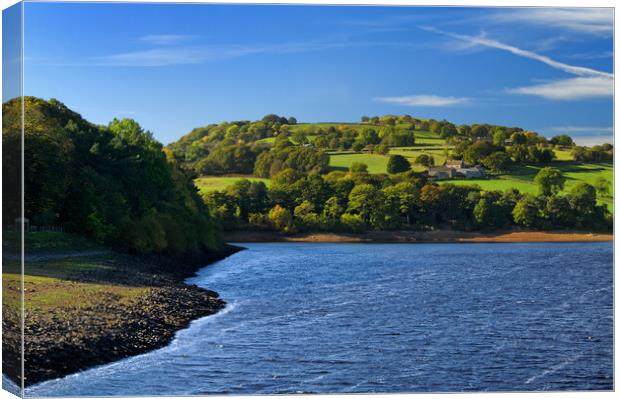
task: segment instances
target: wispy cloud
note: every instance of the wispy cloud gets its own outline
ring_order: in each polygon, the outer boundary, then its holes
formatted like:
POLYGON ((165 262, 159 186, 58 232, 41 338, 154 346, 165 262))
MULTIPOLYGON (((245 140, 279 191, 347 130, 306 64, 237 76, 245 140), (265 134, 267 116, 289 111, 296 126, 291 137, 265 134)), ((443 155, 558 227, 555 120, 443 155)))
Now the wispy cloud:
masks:
POLYGON ((595 52, 579 53, 571 54, 567 56, 568 58, 577 59, 597 59, 612 58, 613 56, 613 51, 602 51, 600 52, 595 52))
POLYGON ((164 47, 166 48, 158 48, 115 54, 93 58, 92 64, 102 66, 139 66, 152 67, 176 65, 198 64, 217 57, 216 52, 205 51, 204 49, 178 48, 164 47))
POLYGON ((188 35, 170 34, 154 34, 148 35, 143 36, 138 39, 139 41, 155 45, 168 45, 177 44, 191 39, 195 36, 188 35))
POLYGON ((535 7, 533 8, 524 8, 514 9, 491 14, 488 18, 499 23, 514 23, 543 26, 547 28, 552 27, 580 33, 584 33, 609 36, 613 34, 613 8, 541 8, 535 7))
POLYGON ((179 46, 161 46, 149 49, 120 53, 97 57, 90 60, 91 64, 102 66, 119 66, 152 67, 179 65, 198 64, 260 54, 285 54, 311 52, 342 48, 387 47, 411 47, 411 44, 395 42, 377 41, 353 41, 341 38, 329 40, 323 40, 269 44, 237 45, 211 45, 199 47, 179 46))
POLYGON ((406 106, 431 107, 444 107, 465 104, 471 101, 469 98, 463 97, 459 97, 428 95, 409 95, 411 96, 379 97, 375 98, 376 101, 401 105, 406 106))
POLYGON ((531 59, 545 64, 556 69, 579 77, 560 80, 552 82, 516 88, 506 90, 507 92, 515 94, 533 95, 554 100, 571 100, 598 97, 607 97, 613 95, 613 74, 585 67, 572 65, 557 61, 547 56, 523 49, 483 36, 473 36, 448 32, 431 27, 421 27, 422 29, 457 39, 472 45, 477 45, 509 52, 520 57, 531 59))
POLYGON ((613 95, 613 79, 606 77, 582 77, 566 79, 535 85, 511 89, 506 92, 517 94, 533 95, 555 100, 573 100, 600 97, 608 97, 613 95))

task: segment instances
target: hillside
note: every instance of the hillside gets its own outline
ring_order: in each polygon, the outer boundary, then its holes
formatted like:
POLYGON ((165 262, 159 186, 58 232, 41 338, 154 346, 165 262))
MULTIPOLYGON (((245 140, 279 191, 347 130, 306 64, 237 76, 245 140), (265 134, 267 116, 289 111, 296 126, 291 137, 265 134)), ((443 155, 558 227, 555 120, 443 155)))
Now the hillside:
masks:
MULTIPOLYGON (((248 131, 256 130, 257 123, 264 129, 259 137, 243 136, 244 143, 265 150, 274 145, 277 137, 283 131, 294 146, 309 145, 325 151, 329 158, 327 171, 347 171, 355 163, 364 163, 371 174, 385 173, 390 155, 401 155, 409 161, 414 172, 425 172, 429 167, 415 162, 423 153, 431 157, 436 165, 441 165, 454 154, 454 137, 462 137, 460 131, 468 131, 471 127, 444 125, 449 122, 430 121, 417 118, 386 116, 373 121, 369 119, 363 123, 299 123, 288 125, 288 119, 283 119, 271 126, 263 121, 250 123, 246 121, 221 124, 195 130, 177 142, 170 145, 171 149, 191 158, 184 160, 185 165, 191 168, 207 156, 209 149, 222 143, 212 133, 243 124, 241 129, 246 126, 248 131), (372 128, 379 132, 384 126, 382 122, 387 120, 396 129, 412 130, 415 144, 407 146, 388 146, 388 150, 372 151, 352 147, 363 129, 372 128), (191 154, 202 154, 193 159, 191 154), (343 133, 334 135, 334 130, 343 133), (394 123, 388 118, 395 118, 394 123)), ((597 179, 603 179, 610 183, 613 179, 612 150, 607 150, 606 158, 597 162, 576 161, 572 153, 577 147, 569 142, 568 146, 554 145, 540 136, 536 136, 541 148, 550 147, 554 154, 553 159, 546 163, 534 162, 516 162, 505 166, 504 170, 488 171, 484 179, 470 179, 458 178, 449 180, 453 185, 477 185, 486 190, 505 190, 513 187, 524 193, 536 194, 538 190, 533 178, 543 166, 556 167, 563 172, 567 179, 563 194, 580 182, 596 185, 597 179)), ((237 169, 232 173, 193 169, 199 178, 195 181, 202 193, 223 189, 245 178, 267 182, 269 176, 257 177, 249 167, 242 172, 237 169)), ((483 136, 493 140, 495 135, 503 136, 497 140, 506 142, 510 132, 524 132, 519 128, 511 128, 483 125, 472 126, 489 126, 483 136)), ((613 209, 613 195, 604 193, 598 197, 599 202, 613 209)), ((372 143, 372 139, 363 142, 364 146, 372 143)), ((509 152, 512 146, 506 144, 505 149, 509 152)), ((380 145, 385 141, 381 139, 376 144, 380 145)), ((566 140, 565 136, 557 137, 566 140)))
POLYGON ((258 121, 227 122, 196 129, 168 147, 180 166, 193 175, 203 198, 224 230, 275 230, 286 233, 313 231, 337 231, 354 232, 401 229, 424 230, 442 228, 462 230, 493 230, 517 227, 535 229, 606 229, 610 227, 613 196, 611 191, 613 146, 609 144, 589 148, 577 146, 568 135, 560 135, 549 139, 521 128, 482 124, 457 126, 447 121, 428 120, 406 116, 363 117, 360 123, 302 123, 272 114, 258 121), (449 160, 461 166, 436 168, 449 160), (448 176, 440 170, 452 170, 448 176))

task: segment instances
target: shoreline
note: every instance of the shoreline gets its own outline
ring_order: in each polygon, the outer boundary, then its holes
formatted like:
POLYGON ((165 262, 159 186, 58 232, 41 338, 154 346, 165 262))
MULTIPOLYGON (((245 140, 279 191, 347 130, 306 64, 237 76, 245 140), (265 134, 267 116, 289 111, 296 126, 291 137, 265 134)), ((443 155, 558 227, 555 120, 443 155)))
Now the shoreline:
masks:
POLYGON ((565 242, 594 242, 613 241, 613 234, 577 231, 527 231, 515 230, 490 233, 468 232, 449 230, 421 231, 373 231, 365 233, 310 233, 285 235, 277 232, 267 231, 237 231, 224 233, 224 239, 228 242, 242 243, 293 242, 320 243, 457 243, 535 243, 554 242, 558 243, 565 242))
MULTIPOLYGON (((51 312, 27 310, 25 325, 25 387, 47 380, 59 378, 87 369, 109 363, 164 347, 173 340, 176 332, 185 328, 194 320, 217 313, 225 307, 226 303, 216 292, 185 283, 185 279, 192 276, 200 269, 242 250, 242 247, 226 244, 216 253, 179 259, 157 256, 137 256, 112 252, 108 255, 92 258, 88 256, 77 258, 76 262, 94 261, 115 266, 111 270, 77 274, 65 278, 67 283, 74 284, 102 284, 109 299, 85 308, 75 304, 55 309, 51 312), (129 300, 119 300, 114 291, 120 286, 140 292, 129 300)), ((3 374, 19 385, 20 378, 17 364, 12 364, 19 359, 19 338, 3 336, 3 374)), ((18 331, 18 318, 5 305, 4 331, 18 331)), ((34 268, 45 266, 45 260, 39 260, 32 263, 34 268)))

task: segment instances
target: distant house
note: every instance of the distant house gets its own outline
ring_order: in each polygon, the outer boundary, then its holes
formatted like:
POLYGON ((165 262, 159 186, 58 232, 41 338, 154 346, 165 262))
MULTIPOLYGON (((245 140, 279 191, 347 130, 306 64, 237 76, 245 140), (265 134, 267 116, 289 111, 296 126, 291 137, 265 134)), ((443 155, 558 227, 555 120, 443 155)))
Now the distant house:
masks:
POLYGON ((451 168, 460 169, 465 167, 465 164, 463 160, 448 160, 444 163, 447 168, 451 168))
POLYGON ((444 166, 437 167, 430 167, 428 173, 429 177, 437 179, 451 179, 457 177, 457 172, 455 168, 444 166))
POLYGON ((459 177, 463 177, 467 179, 480 178, 484 177, 485 173, 485 169, 479 165, 473 166, 467 166, 463 160, 447 160, 443 166, 429 168, 428 174, 430 178, 441 179, 450 179, 459 177))
POLYGON ((367 144, 362 150, 363 153, 373 153, 374 151, 375 145, 373 144, 367 144))
POLYGON ((457 173, 462 176, 468 179, 479 178, 480 178, 484 177, 485 173, 485 169, 482 167, 477 165, 472 167, 462 168, 458 169, 457 173))

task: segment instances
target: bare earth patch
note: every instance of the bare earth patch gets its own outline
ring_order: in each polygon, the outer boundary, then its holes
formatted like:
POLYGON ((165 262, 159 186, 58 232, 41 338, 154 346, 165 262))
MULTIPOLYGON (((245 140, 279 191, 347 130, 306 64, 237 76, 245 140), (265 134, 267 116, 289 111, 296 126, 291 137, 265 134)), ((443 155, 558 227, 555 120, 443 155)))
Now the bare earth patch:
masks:
POLYGON ((227 233, 224 237, 228 242, 313 242, 336 243, 340 242, 393 243, 497 243, 524 242, 584 242, 607 241, 613 240, 613 235, 587 232, 565 231, 512 231, 492 233, 466 232, 447 230, 437 230, 433 231, 377 231, 358 234, 342 233, 316 233, 285 235, 276 232, 256 231, 240 231, 227 233))

